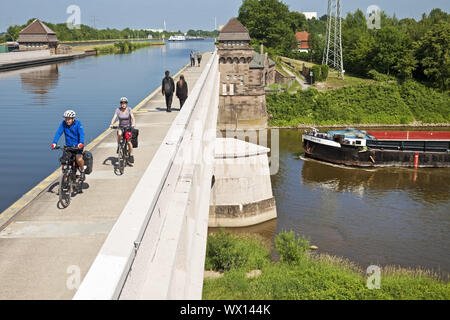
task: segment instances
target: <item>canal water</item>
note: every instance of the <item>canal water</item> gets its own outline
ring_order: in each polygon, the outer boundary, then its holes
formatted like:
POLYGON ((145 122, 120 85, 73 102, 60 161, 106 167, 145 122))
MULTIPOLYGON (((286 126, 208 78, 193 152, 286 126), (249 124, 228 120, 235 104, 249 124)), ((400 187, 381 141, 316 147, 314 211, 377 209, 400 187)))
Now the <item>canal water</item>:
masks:
MULTIPOLYGON (((320 252, 344 257, 356 263, 364 270, 371 265, 393 265, 405 267, 424 267, 448 276, 450 271, 450 169, 418 169, 386 168, 371 170, 342 167, 305 159, 301 156, 304 152, 301 141, 302 130, 279 130, 279 170, 272 177, 273 192, 276 199, 278 218, 263 224, 249 228, 229 229, 234 232, 241 233, 249 232, 261 234, 268 242, 273 242, 275 235, 283 231, 293 231, 298 235, 304 235, 320 248, 320 252)), ((269 145, 273 150, 277 149, 273 141, 269 145)))
MULTIPOLYGON (((77 117, 84 125, 86 136, 86 145, 107 128, 121 97, 127 96, 131 106, 135 106, 159 86, 166 70, 174 74, 189 62, 189 54, 191 50, 200 51, 214 51, 214 39, 208 40, 167 43, 167 45, 140 49, 129 54, 94 56, 62 63, 41 66, 0 73, 0 128, 1 132, 0 165, 0 213, 52 172, 58 168, 59 151, 51 151, 50 146, 58 126, 63 119, 64 110, 73 109, 77 112, 77 117)), ((59 143, 65 143, 62 137, 59 143)))

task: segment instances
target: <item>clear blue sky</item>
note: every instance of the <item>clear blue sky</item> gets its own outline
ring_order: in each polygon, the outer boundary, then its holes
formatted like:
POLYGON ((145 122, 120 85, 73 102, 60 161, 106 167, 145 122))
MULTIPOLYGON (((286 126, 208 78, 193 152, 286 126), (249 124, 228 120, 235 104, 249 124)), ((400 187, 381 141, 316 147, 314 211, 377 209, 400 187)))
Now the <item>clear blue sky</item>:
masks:
MULTIPOLYGON (((214 17, 217 17, 217 25, 224 25, 232 16, 237 16, 242 0, 121 0, 0 0, 0 32, 5 31, 8 26, 14 24, 24 24, 30 17, 37 17, 43 20, 53 22, 65 22, 69 14, 65 13, 68 6, 74 4, 81 8, 81 23, 93 26, 95 17, 96 28, 104 28, 108 27, 122 29, 126 27, 137 28, 162 28, 164 19, 166 21, 168 30, 179 30, 197 29, 212 30, 214 26, 214 17)), ((365 12, 369 5, 376 4, 391 16, 394 12, 400 18, 411 17, 419 20, 423 12, 429 13, 432 8, 439 8, 450 13, 450 0, 343 0, 343 13, 353 12, 359 7, 365 12)), ((320 16, 326 13, 327 7, 327 0, 284 0, 291 10, 302 11, 317 11, 320 16)))

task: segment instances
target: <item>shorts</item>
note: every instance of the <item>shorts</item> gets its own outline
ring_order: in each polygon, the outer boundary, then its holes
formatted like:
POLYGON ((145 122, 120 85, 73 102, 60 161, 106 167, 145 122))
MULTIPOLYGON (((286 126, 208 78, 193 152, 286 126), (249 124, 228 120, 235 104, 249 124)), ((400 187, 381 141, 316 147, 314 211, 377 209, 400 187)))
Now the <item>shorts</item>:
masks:
POLYGON ((76 150, 69 150, 69 152, 76 155, 80 154, 82 155, 84 151, 84 148, 76 150))

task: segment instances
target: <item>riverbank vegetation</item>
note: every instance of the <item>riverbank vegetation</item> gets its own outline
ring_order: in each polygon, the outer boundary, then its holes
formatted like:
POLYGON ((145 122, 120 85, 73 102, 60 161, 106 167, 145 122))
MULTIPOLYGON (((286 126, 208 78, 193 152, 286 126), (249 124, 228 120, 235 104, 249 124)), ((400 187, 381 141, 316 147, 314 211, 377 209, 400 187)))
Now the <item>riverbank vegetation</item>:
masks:
POLYGON ((267 109, 270 116, 270 125, 278 127, 295 127, 299 125, 323 125, 376 124, 393 124, 416 125, 421 123, 426 124, 439 124, 450 123, 450 93, 435 90, 410 79, 401 84, 379 81, 340 88, 323 92, 317 90, 313 88, 293 94, 281 93, 267 95, 267 109))
MULTIPOLYGON (((370 30, 367 26, 367 19, 362 10, 347 14, 342 23, 342 42, 344 62, 344 67, 347 72, 366 77, 370 70, 404 79, 409 79, 413 78, 442 90, 448 90, 450 86, 450 15, 440 9, 433 9, 428 15, 424 13, 419 21, 409 18, 399 20, 395 16, 391 17, 383 12, 381 16, 381 29, 370 30)), ((244 0, 239 10, 238 18, 248 29, 254 46, 257 50, 259 43, 263 43, 268 53, 274 58, 281 55, 292 58, 311 61, 321 65, 325 45, 327 15, 322 16, 318 19, 307 20, 303 14, 295 11, 290 11, 288 6, 279 0, 244 0), (295 32, 305 30, 310 33, 309 44, 311 49, 310 53, 300 53, 296 50, 297 44, 295 37, 295 32)))
POLYGON ((420 270, 409 270, 391 267, 381 268, 381 276, 380 289, 371 290, 367 288, 368 277, 360 267, 344 259, 324 254, 312 253, 308 240, 286 232, 280 234, 276 237, 274 250, 279 259, 271 258, 271 250, 257 235, 233 235, 223 232, 208 235, 205 269, 223 273, 223 276, 215 279, 205 279, 203 289, 203 299, 210 300, 251 300, 255 299, 268 300, 313 300, 317 299, 332 300, 364 300, 385 299, 389 300, 430 299, 450 299, 450 284, 431 272, 420 270), (253 276, 249 276, 249 271, 259 270, 261 272, 253 272, 253 276))
POLYGON ((97 46, 93 49, 97 50, 97 54, 118 54, 129 53, 135 50, 146 47, 152 46, 154 44, 151 42, 137 42, 124 41, 116 43, 115 43, 111 45, 107 45, 97 46))

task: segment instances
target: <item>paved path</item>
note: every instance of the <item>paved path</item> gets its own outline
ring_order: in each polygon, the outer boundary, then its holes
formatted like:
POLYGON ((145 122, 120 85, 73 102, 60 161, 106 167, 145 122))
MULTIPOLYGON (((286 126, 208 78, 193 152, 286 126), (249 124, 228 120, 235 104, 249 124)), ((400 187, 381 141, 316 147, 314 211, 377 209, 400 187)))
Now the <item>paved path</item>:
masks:
POLYGON ((284 66, 282 65, 283 70, 291 76, 296 78, 297 82, 301 85, 302 89, 303 90, 307 90, 311 85, 306 82, 304 78, 301 78, 295 74, 290 70, 284 66))
MULTIPOLYGON (((0 300, 7 299, 71 299, 75 293, 72 285, 83 279, 90 267, 107 236, 128 200, 143 173, 148 166, 176 116, 179 106, 178 99, 174 99, 172 113, 165 112, 165 101, 158 87, 156 94, 136 112, 136 127, 140 130, 139 147, 135 151, 135 166, 126 168, 123 176, 117 176, 114 172, 114 165, 117 161, 115 136, 112 131, 92 150, 94 158, 94 172, 87 177, 84 193, 74 197, 69 207, 63 210, 57 208, 57 183, 54 184, 14 218, 5 229, 0 232, 0 300), (78 269, 81 275, 78 279, 78 269)), ((205 53, 203 67, 189 67, 182 71, 191 91, 212 54, 205 53)), ((55 157, 59 157, 59 151, 55 152, 55 157)))

